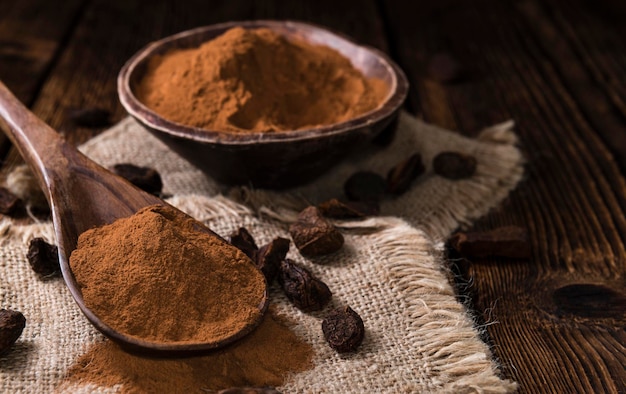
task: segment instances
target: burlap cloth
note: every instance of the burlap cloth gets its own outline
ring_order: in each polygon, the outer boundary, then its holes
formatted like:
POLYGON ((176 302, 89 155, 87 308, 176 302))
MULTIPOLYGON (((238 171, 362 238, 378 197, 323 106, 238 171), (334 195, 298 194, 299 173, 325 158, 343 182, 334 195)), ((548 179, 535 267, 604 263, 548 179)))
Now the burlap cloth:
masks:
MULTIPOLYGON (((402 114, 395 142, 387 148, 360 152, 312 184, 297 189, 279 193, 239 188, 225 190, 175 154, 129 118, 80 147, 86 154, 106 166, 120 162, 128 162, 155 167, 163 176, 165 193, 171 194, 170 202, 207 224, 224 237, 240 226, 246 226, 262 245, 277 236, 288 237, 287 227, 300 206, 341 195, 343 181, 356 170, 371 169, 383 174, 394 164, 416 151, 421 152, 428 170, 404 196, 384 201, 381 216, 360 221, 337 222, 345 234, 346 244, 340 252, 323 258, 324 265, 302 258, 293 245, 288 256, 304 265, 329 285, 333 292, 332 306, 349 305, 361 315, 366 325, 366 338, 357 353, 341 356, 327 346, 320 331, 323 313, 305 314, 292 306, 277 287, 271 287, 272 301, 281 313, 292 318, 297 334, 312 344, 316 352, 314 369, 290 377, 280 390, 284 392, 328 393, 477 392, 503 393, 516 390, 516 383, 501 379, 488 346, 479 339, 479 329, 463 306, 457 300, 441 255, 442 242, 453 229, 482 215, 501 201, 523 176, 523 161, 510 122, 483 131, 476 139, 469 139, 402 114), (470 180, 452 181, 434 175, 429 164, 433 156, 444 149, 467 152, 478 157, 478 172, 470 180)), ((35 235, 54 241, 50 222, 18 227, 5 217, 0 223, 1 302, 1 307, 21 310, 27 318, 27 326, 13 349, 0 360, 0 392, 46 393, 55 391, 66 370, 92 344, 104 339, 80 313, 61 279, 41 280, 31 270, 26 260, 27 241, 35 235)), ((115 391, 120 388, 89 387, 65 387, 66 391, 95 392, 115 391)))

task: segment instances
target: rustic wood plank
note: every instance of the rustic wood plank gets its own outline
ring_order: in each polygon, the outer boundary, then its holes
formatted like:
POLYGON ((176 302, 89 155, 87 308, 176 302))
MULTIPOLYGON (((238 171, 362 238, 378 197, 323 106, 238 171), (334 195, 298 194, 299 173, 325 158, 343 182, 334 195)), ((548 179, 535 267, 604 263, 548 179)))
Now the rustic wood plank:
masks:
POLYGON ((580 105, 580 112, 606 142, 622 171, 626 174, 626 101, 626 85, 621 77, 626 71, 626 66, 614 63, 607 65, 612 59, 612 54, 624 54, 623 42, 617 42, 618 34, 603 19, 591 18, 595 7, 590 5, 582 6, 578 1, 570 2, 550 2, 555 4, 541 7, 531 2, 519 3, 518 7, 528 24, 539 27, 537 46, 553 64, 556 72, 560 75, 566 88, 580 105))
MULTIPOLYGON (((72 0, 64 2, 63 8, 53 2, 38 0, 22 0, 20 1, 0 1, 0 79, 14 92, 17 97, 28 105, 31 105, 46 74, 67 37, 80 15, 84 1, 80 0, 72 0)), ((4 158, 10 146, 8 139, 0 133, 0 158, 4 158)))
POLYGON ((79 0, 64 1, 64 6, 60 7, 52 2, 37 0, 24 0, 22 1, 4 1, 0 3, 0 77, 19 99, 27 103, 31 103, 46 71, 67 34, 71 31, 80 13, 83 1, 79 0))
POLYGON ((527 225, 532 236, 533 256, 532 261, 516 262, 494 259, 476 260, 466 267, 464 275, 472 284, 473 307, 487 325, 487 331, 505 375, 519 382, 522 392, 622 392, 626 390, 626 372, 623 361, 626 344, 623 328, 626 321, 624 278, 626 272, 625 221, 626 184, 617 164, 623 136, 624 121, 621 117, 621 102, 625 99, 621 85, 599 77, 608 71, 614 76, 625 75, 619 62, 625 54, 622 44, 606 46, 604 59, 598 51, 593 40, 567 24, 585 20, 590 29, 617 42, 621 39, 619 28, 597 26, 603 22, 591 13, 576 15, 588 9, 575 2, 561 15, 554 2, 546 5, 539 1, 505 2, 490 0, 467 2, 450 0, 438 2, 419 1, 419 12, 409 13, 402 1, 389 2, 386 14, 394 36, 398 38, 397 53, 414 86, 413 99, 425 119, 470 135, 488 124, 510 118, 516 121, 523 148, 528 157, 527 178, 499 209, 477 224, 476 228, 487 229, 506 224, 527 225), (427 72, 429 58, 443 50, 458 58, 466 77, 454 83, 434 82, 427 72), (609 111, 612 118, 602 118, 609 111), (606 58, 612 59, 608 69, 606 58))

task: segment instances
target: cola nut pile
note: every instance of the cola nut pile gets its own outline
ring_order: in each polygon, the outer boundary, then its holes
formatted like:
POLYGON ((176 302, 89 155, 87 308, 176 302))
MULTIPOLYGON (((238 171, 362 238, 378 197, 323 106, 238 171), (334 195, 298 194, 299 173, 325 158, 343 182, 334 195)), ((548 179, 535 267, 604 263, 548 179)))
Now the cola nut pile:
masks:
MULTIPOLYGON (((255 264, 264 274, 269 286, 276 279, 280 287, 289 301, 296 307, 305 313, 323 310, 329 303, 332 298, 332 293, 328 285, 314 275, 305 267, 286 257, 291 242, 287 239, 278 237, 263 246, 258 247, 254 238, 246 228, 242 227, 230 234, 229 241, 252 259, 255 264)), ((310 207, 290 229, 294 242, 302 247, 311 254, 324 254, 334 252, 343 245, 343 237, 333 225, 321 215, 316 207, 310 207)), ((364 338, 365 329, 362 320, 351 308, 352 313, 348 316, 332 310, 322 322, 322 331, 330 346, 340 352, 352 352, 356 350, 364 338), (354 324, 356 318, 361 324, 354 324)))

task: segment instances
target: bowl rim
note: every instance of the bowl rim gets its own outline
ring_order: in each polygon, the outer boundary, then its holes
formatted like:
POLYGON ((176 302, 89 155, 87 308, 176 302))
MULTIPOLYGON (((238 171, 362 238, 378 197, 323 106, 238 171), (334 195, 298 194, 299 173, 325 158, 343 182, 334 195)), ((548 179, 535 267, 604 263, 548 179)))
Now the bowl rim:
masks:
POLYGON ((198 27, 180 32, 149 43, 134 54, 123 66, 118 74, 117 85, 119 100, 128 113, 146 127, 172 136, 201 142, 224 145, 244 145, 252 143, 270 143, 311 139, 343 133, 366 127, 392 115, 404 102, 408 93, 408 80, 400 67, 383 52, 370 46, 358 44, 355 40, 342 33, 312 23, 289 20, 252 20, 250 21, 233 21, 198 27), (393 80, 390 92, 384 101, 376 108, 346 121, 332 124, 296 130, 288 130, 272 132, 238 132, 213 130, 186 125, 166 119, 142 103, 134 94, 130 86, 130 80, 138 66, 164 46, 168 46, 177 41, 188 37, 213 31, 224 31, 237 26, 249 29, 256 28, 290 28, 290 30, 311 30, 327 34, 357 49, 370 52, 382 63, 393 80))

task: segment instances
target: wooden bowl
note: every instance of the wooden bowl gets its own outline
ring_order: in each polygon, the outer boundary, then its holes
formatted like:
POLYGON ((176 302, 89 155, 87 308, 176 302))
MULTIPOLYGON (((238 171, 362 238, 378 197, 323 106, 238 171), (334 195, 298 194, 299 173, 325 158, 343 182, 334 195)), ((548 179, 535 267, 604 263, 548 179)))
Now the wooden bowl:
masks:
POLYGON ((394 122, 407 95, 408 82, 400 68, 384 54, 373 48, 362 46, 341 35, 313 25, 290 21, 249 21, 224 23, 186 31, 149 44, 138 52, 123 66, 118 77, 118 93, 122 104, 130 114, 152 133, 189 161, 219 182, 232 185, 246 184, 264 188, 287 188, 308 182, 323 173, 344 158, 352 151, 371 140, 394 122), (135 95, 135 89, 145 74, 150 57, 179 48, 195 48, 236 26, 248 29, 267 28, 287 37, 305 40, 311 43, 325 45, 336 50, 350 60, 366 77, 382 79, 388 86, 388 93, 382 104, 376 109, 347 121, 313 128, 269 133, 240 133, 209 130, 181 124, 165 119, 141 103, 135 95))

